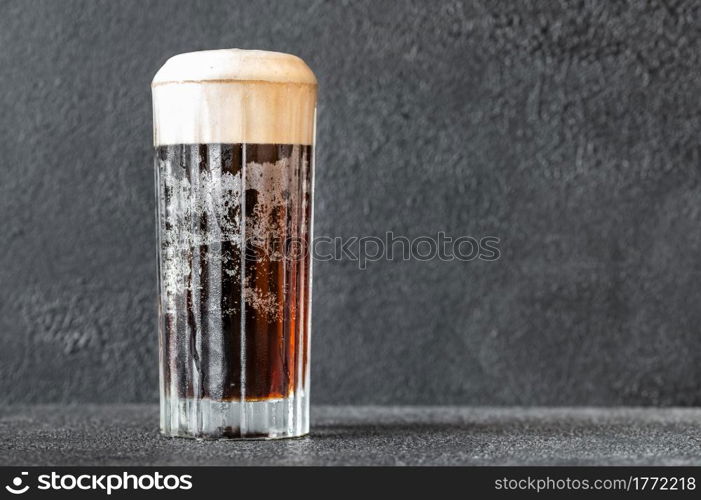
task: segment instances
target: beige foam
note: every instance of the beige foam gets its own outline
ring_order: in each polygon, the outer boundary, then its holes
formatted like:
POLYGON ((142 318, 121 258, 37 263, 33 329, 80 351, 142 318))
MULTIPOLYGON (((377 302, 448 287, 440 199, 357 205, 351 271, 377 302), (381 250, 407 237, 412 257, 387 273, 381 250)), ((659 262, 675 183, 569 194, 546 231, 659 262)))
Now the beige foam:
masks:
POLYGON ((152 83, 154 122, 154 145, 202 143, 313 144, 316 101, 316 78, 304 61, 293 55, 274 52, 228 49, 181 54, 170 58, 156 74, 152 83))

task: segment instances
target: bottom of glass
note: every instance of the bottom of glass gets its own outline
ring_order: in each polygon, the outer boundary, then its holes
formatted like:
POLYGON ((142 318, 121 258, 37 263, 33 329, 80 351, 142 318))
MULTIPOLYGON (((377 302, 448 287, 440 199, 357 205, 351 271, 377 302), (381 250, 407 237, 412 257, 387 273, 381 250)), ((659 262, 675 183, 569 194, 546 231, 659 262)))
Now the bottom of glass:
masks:
POLYGON ((179 437, 199 439, 274 439, 300 437, 309 433, 309 408, 306 395, 302 392, 289 398, 258 401, 218 401, 207 399, 177 398, 164 397, 161 401, 161 418, 160 429, 162 434, 171 437, 179 437))

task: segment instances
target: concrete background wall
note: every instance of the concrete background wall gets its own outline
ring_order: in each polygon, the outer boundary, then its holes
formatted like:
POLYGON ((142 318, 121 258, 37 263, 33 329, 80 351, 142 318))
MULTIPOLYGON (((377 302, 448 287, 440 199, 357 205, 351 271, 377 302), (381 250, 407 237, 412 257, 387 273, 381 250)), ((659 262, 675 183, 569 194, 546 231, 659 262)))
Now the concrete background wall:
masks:
POLYGON ((317 262, 315 269, 312 384, 315 403, 701 405, 701 180, 699 136, 701 111, 701 19, 695 2, 568 2, 74 1, 2 1, 0 10, 0 402, 156 401, 157 365, 154 214, 149 81, 159 66, 174 53, 209 48, 241 47, 289 51, 306 59, 320 80, 316 206, 316 235, 339 236, 401 234, 413 237, 438 233, 499 237, 502 256, 497 262, 374 262, 362 271, 353 261, 317 262))

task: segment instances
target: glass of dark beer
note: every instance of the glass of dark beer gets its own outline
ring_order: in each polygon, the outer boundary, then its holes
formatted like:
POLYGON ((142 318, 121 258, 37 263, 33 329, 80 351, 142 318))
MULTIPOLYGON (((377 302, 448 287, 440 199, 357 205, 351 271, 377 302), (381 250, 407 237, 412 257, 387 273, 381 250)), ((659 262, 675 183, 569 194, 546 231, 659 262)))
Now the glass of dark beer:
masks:
POLYGON ((160 425, 163 435, 202 438, 279 438, 301 436, 309 432, 309 343, 311 308, 311 255, 316 83, 315 75, 299 57, 281 53, 232 49, 188 53, 172 57, 158 72, 152 82, 159 260, 160 425))

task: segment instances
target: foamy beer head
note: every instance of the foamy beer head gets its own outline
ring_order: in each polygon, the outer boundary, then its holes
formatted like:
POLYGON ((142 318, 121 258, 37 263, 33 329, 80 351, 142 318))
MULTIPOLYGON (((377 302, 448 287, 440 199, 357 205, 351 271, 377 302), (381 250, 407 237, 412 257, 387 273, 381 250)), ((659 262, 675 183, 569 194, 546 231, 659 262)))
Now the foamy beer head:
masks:
POLYGON ((252 50, 226 49, 179 54, 169 59, 156 74, 152 83, 154 120, 154 146, 182 144, 239 144, 288 144, 313 145, 316 98, 316 78, 307 65, 298 57, 283 53, 252 50))

